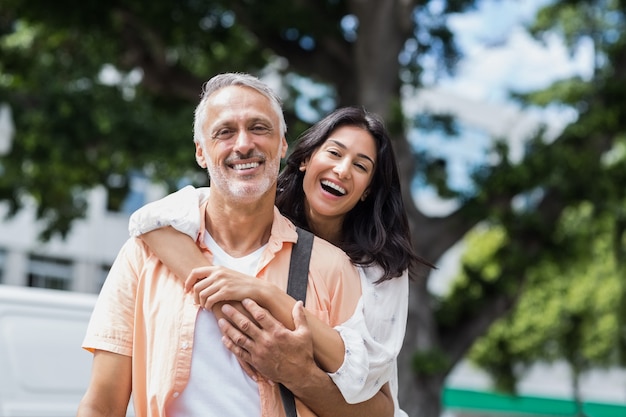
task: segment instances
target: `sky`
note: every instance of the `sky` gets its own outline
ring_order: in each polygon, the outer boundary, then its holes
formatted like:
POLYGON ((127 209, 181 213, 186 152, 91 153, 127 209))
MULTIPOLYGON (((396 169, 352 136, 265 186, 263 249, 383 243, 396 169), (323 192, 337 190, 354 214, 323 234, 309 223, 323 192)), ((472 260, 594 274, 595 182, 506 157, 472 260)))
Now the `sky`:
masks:
MULTIPOLYGON (((466 126, 472 126, 460 138, 444 139, 437 133, 416 131, 410 138, 417 149, 427 151, 430 155, 439 156, 446 160, 451 187, 465 191, 472 186, 469 174, 472 168, 486 163, 490 157, 489 150, 491 139, 485 132, 490 131, 492 136, 508 136, 511 150, 509 157, 514 161, 521 159, 526 139, 540 122, 549 123, 555 136, 575 115, 572 110, 557 108, 521 112, 521 108, 508 98, 511 91, 526 92, 547 87, 556 80, 578 75, 588 79, 592 75, 593 52, 591 43, 583 43, 572 57, 556 35, 549 36, 542 42, 533 39, 524 28, 532 23, 539 8, 550 3, 552 0, 482 0, 476 10, 449 17, 449 23, 463 56, 453 77, 436 80, 431 91, 411 92, 404 104, 408 115, 428 108, 435 109, 449 106, 465 114, 460 118, 466 126)), ((444 216, 457 207, 457 202, 438 200, 433 189, 420 187, 416 195, 416 203, 427 215, 444 216)))
POLYGON ((466 57, 460 64, 457 76, 440 83, 442 87, 454 89, 459 94, 479 100, 504 100, 507 89, 526 91, 547 86, 555 80, 577 74, 587 77, 591 75, 592 48, 590 43, 583 43, 574 57, 570 57, 563 44, 559 42, 557 36, 548 37, 543 44, 531 38, 523 27, 533 22, 537 11, 540 7, 549 4, 552 0, 483 0, 476 11, 460 14, 450 19, 450 26, 455 33, 458 44, 466 57))
MULTIPOLYGON (((547 37, 544 43, 533 40, 524 27, 533 22, 537 10, 552 0, 483 0, 476 10, 451 17, 449 22, 464 56, 459 63, 454 77, 437 81, 431 96, 425 91, 405 102, 408 113, 422 109, 426 102, 436 100, 442 106, 455 106, 460 109, 471 109, 467 118, 468 123, 477 123, 479 129, 471 130, 461 137, 453 140, 443 140, 437 135, 430 135, 419 131, 411 139, 418 149, 426 149, 432 154, 446 156, 452 185, 461 188, 472 186, 468 174, 472 167, 487 162, 490 139, 478 132, 481 127, 499 130, 489 123, 501 121, 501 133, 512 134, 511 145, 513 159, 521 157, 524 139, 528 133, 528 128, 539 121, 549 121, 557 132, 576 115, 564 109, 553 109, 543 112, 520 113, 520 108, 507 97, 510 91, 525 92, 544 88, 557 80, 577 74, 585 78, 592 75, 593 51, 591 44, 582 44, 576 54, 571 57, 556 35, 547 37)), ((439 269, 433 273, 428 286, 433 293, 441 294, 446 291, 458 268, 458 257, 463 253, 463 246, 461 242, 452 248, 437 262, 439 269)), ((443 216, 457 208, 457 202, 438 199, 431 188, 419 188, 415 195, 416 203, 426 215, 443 216)))
MULTIPOLYGON (((496 134, 511 134, 512 159, 519 159, 523 155, 524 139, 528 127, 540 120, 549 120, 557 131, 575 115, 560 109, 551 109, 547 112, 519 115, 519 110, 507 97, 510 91, 524 92, 542 88, 559 79, 578 74, 584 77, 591 77, 593 57, 593 50, 590 43, 583 43, 575 55, 571 56, 556 36, 546 37, 544 44, 532 39, 523 27, 533 22, 538 9, 554 0, 481 0, 475 10, 449 17, 449 25, 464 56, 458 64, 455 76, 436 81, 435 94, 443 104, 443 99, 457 106, 471 107, 473 120, 468 123, 480 122, 481 112, 490 122, 501 121, 500 131, 492 125, 489 129, 496 129, 496 134), (500 110, 496 117, 490 115, 500 110)), ((417 148, 444 157, 447 161, 452 186, 458 189, 466 189, 472 185, 468 174, 473 167, 486 163, 490 142, 480 131, 484 126, 474 130, 467 131, 464 137, 453 140, 443 140, 439 136, 418 131, 411 139, 417 148)), ((425 213, 431 215, 445 215, 456 208, 456 202, 438 200, 432 189, 423 188, 417 193, 416 202, 425 213)), ((11 115, 5 106, 0 111, 0 154, 8 151, 10 133, 6 121, 11 115)), ((307 95, 318 99, 328 93, 317 85, 300 83, 303 89, 307 89, 307 95)), ((426 99, 422 95, 421 100, 407 100, 406 110, 408 115, 413 111, 422 110, 426 99)), ((303 118, 313 121, 319 116, 305 103, 299 103, 303 118)), ((113 73, 105 67, 102 74, 104 80, 113 73)), ((129 78, 127 82, 131 84, 137 81, 129 78)), ((111 82, 121 82, 115 77, 111 82)))

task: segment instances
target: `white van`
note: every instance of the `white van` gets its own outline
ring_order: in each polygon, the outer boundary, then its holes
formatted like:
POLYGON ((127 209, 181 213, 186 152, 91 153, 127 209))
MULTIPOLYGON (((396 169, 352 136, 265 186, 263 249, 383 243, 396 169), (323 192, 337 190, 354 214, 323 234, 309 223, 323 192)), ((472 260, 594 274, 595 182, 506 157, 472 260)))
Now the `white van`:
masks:
POLYGON ((97 295, 91 294, 75 293, 64 291, 0 285, 0 416, 43 417, 72 417, 76 415, 77 407, 87 387, 91 372, 92 354, 80 348, 97 295))

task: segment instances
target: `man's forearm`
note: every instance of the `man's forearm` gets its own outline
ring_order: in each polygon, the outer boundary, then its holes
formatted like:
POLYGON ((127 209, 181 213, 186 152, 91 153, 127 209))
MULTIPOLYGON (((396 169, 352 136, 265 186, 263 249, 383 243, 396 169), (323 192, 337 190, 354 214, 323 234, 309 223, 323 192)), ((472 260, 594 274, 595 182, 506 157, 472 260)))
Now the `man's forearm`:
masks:
POLYGON ((346 417, 361 417, 365 416, 372 417, 392 417, 394 413, 394 405, 387 384, 372 398, 364 402, 356 404, 348 404, 337 387, 327 373, 317 367, 306 373, 306 378, 302 378, 296 382, 286 385, 296 397, 310 408, 319 417, 335 417, 339 416, 346 417))
POLYGON ((315 362, 313 348, 313 339, 302 302, 297 302, 293 309, 292 314, 295 330, 289 330, 267 310, 251 300, 244 300, 243 305, 251 315, 243 314, 228 304, 223 306, 222 310, 229 320, 220 320, 218 323, 223 334, 225 346, 240 359, 248 363, 268 380, 282 383, 288 388, 319 417, 344 416, 393 417, 394 407, 387 383, 371 400, 358 404, 348 404, 330 377, 315 362), (237 323, 237 327, 230 323, 237 323))

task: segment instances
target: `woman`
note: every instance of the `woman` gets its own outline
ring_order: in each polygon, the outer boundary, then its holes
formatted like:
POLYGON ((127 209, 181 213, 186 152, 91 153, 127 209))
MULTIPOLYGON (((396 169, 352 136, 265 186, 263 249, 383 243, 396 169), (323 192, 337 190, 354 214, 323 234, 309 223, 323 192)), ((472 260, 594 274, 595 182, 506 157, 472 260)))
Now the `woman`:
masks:
MULTIPOLYGON (((359 108, 343 108, 332 112, 301 135, 278 180, 277 208, 297 225, 310 231, 343 249, 359 268, 363 292, 359 308, 351 320, 336 328, 348 350, 357 354, 345 355, 343 349, 333 352, 331 357, 317 358, 326 369, 349 403, 361 402, 371 398, 388 380, 392 393, 396 416, 407 415, 397 407, 397 369, 396 358, 403 341, 406 323, 408 300, 408 268, 414 261, 433 266, 416 256, 412 248, 407 218, 404 208, 395 158, 389 136, 382 122, 378 117, 359 108), (359 354, 359 347, 367 349, 359 354)), ((197 301, 208 308, 222 301, 250 298, 258 302, 257 280, 218 279, 212 282, 196 281, 211 272, 199 267, 190 274, 190 267, 199 263, 197 246, 187 239, 172 242, 172 232, 164 229, 145 234, 142 238, 168 266, 180 276, 188 276, 187 287, 194 286, 197 301)), ((131 219, 131 234, 139 235, 167 224, 197 239, 199 224, 197 205, 205 189, 187 188, 138 210, 131 219), (151 210, 155 203, 159 209, 151 210)), ((279 318, 270 306, 264 305, 279 318)))

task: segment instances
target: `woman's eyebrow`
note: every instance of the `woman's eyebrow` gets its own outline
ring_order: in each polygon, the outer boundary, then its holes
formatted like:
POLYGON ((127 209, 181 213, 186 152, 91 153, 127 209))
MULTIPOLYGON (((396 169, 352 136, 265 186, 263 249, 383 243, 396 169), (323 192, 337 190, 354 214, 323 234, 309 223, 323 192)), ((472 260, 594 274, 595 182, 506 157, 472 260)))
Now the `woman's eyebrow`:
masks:
MULTIPOLYGON (((338 141, 333 139, 329 139, 328 141, 333 143, 345 150, 347 150, 347 147, 342 143, 338 141)), ((368 160, 374 165, 376 165, 375 164, 374 160, 367 155, 366 154, 358 153, 357 152, 357 156, 368 160)))

